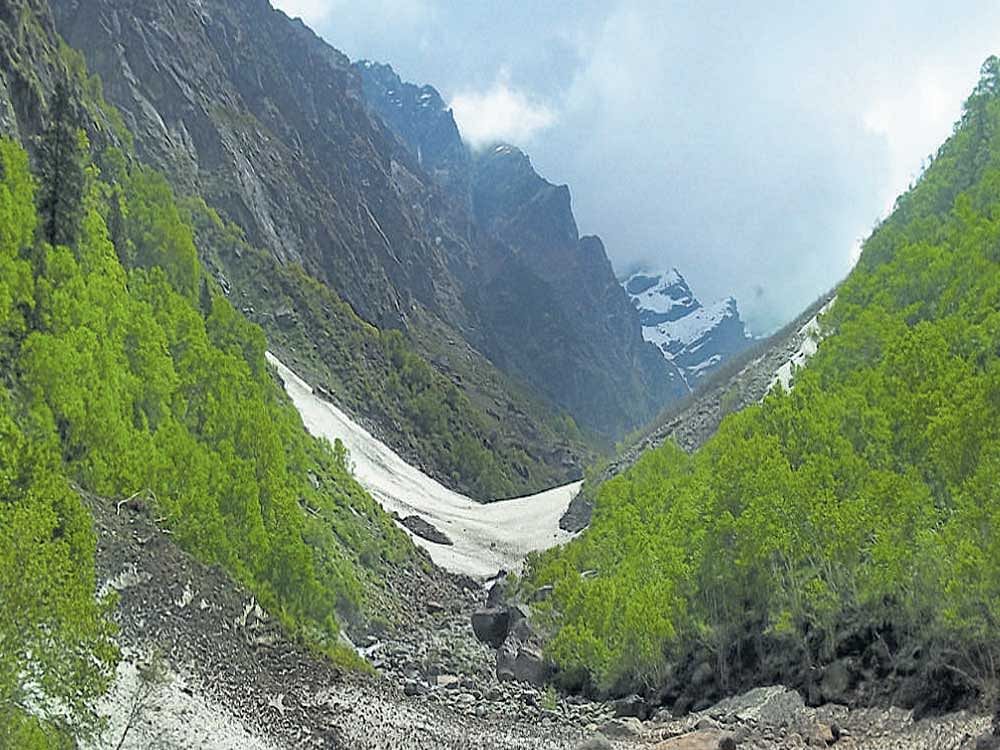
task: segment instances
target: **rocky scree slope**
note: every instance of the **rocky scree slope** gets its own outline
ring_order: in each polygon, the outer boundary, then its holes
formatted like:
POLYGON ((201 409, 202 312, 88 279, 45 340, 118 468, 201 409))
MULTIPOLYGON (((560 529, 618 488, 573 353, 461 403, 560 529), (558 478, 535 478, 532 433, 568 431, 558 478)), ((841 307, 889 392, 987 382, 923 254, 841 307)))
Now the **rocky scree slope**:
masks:
POLYGON ((528 156, 513 146, 504 144, 473 151, 464 144, 452 114, 434 87, 405 83, 389 66, 362 60, 355 64, 368 102, 448 196, 457 212, 468 212, 471 232, 488 238, 501 249, 478 266, 471 295, 472 306, 480 312, 486 325, 487 352, 505 369, 515 372, 569 411, 582 424, 615 438, 646 421, 664 404, 685 392, 684 380, 670 362, 663 362, 643 340, 638 317, 618 284, 600 238, 579 236, 567 186, 551 184, 535 171, 528 156))
POLYGON ((523 620, 514 622, 501 584, 485 594, 479 584, 466 577, 450 575, 431 565, 402 567, 390 574, 372 604, 382 619, 348 632, 358 651, 379 671, 370 677, 343 672, 288 638, 273 616, 218 568, 200 564, 177 548, 144 498, 117 502, 86 495, 97 533, 97 575, 103 587, 118 592, 116 616, 126 660, 119 669, 119 680, 101 709, 111 720, 107 744, 115 744, 130 723, 124 748, 146 747, 152 738, 171 748, 193 746, 275 748, 440 748, 478 746, 490 748, 758 747, 836 746, 846 748, 969 748, 973 737, 987 730, 989 718, 963 712, 917 723, 906 711, 850 711, 836 704, 807 709, 799 695, 779 687, 758 690, 684 717, 655 709, 636 695, 610 704, 544 692, 540 657, 518 640, 532 637, 523 620), (143 686, 128 678, 151 662, 161 676, 143 686), (491 640, 495 651, 478 641, 491 640))
POLYGON ((840 705, 807 708, 799 695, 780 687, 762 688, 684 717, 645 713, 642 702, 592 703, 573 697, 550 698, 532 684, 498 680, 492 670, 493 656, 472 634, 468 612, 484 599, 478 586, 432 569, 403 571, 390 581, 392 601, 383 631, 352 636, 379 672, 374 677, 343 672, 291 641, 247 592, 215 568, 204 566, 177 549, 141 503, 118 504, 88 496, 98 534, 98 580, 118 593, 119 642, 129 657, 102 711, 111 721, 105 744, 117 747, 126 723, 132 722, 122 747, 126 750, 145 748, 154 740, 169 748, 185 748, 209 742, 212 747, 281 749, 288 748, 466 748, 470 746, 506 750, 658 748, 662 750, 833 747, 844 750, 970 750, 989 747, 990 718, 964 712, 918 721, 903 710, 850 710, 840 705), (158 666, 159 678, 143 687, 127 677, 150 663, 158 666))
MULTIPOLYGON (((180 194, 203 201, 240 240, 203 259, 216 270, 220 285, 238 299, 244 312, 311 365, 317 375, 362 416, 377 421, 386 437, 399 436, 399 446, 427 436, 431 428, 415 408, 406 413, 367 412, 358 392, 380 382, 383 357, 367 345, 354 352, 350 374, 332 351, 328 341, 356 330, 355 312, 367 324, 404 331, 403 349, 418 354, 468 396, 478 450, 507 456, 501 470, 509 487, 481 498, 537 489, 574 478, 592 451, 587 440, 555 407, 497 368, 483 352, 483 324, 466 302, 465 283, 481 249, 473 247, 438 188, 392 134, 364 105, 360 82, 345 57, 267 3, 175 0, 152 4, 115 0, 57 0, 51 3, 59 32, 82 52, 134 136, 137 157, 166 173, 180 194), (272 284, 243 270, 240 242, 263 249, 282 269, 302 267, 306 274, 284 285, 282 306, 274 307, 272 284), (340 299, 349 303, 350 315, 334 314, 318 325, 310 278, 329 289, 329 309, 338 314, 340 299)), ((443 464, 438 476, 463 490, 476 489, 443 464)))

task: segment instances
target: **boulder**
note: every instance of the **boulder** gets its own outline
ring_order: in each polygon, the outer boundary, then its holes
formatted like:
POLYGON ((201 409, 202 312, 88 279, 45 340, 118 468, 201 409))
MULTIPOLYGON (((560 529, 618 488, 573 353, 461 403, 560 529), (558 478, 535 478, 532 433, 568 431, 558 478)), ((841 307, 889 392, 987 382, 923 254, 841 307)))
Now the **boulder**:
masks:
POLYGON ((450 538, 427 521, 418 515, 411 515, 401 519, 400 523, 414 534, 424 539, 433 543, 445 546, 452 546, 453 542, 450 538))
POLYGON ((741 695, 723 700, 710 709, 710 714, 713 718, 731 723, 736 722, 745 723, 750 722, 765 726, 775 727, 790 726, 800 722, 806 711, 804 702, 799 693, 781 686, 768 686, 754 689, 741 695))
POLYGON ((526 647, 521 647, 518 651, 513 663, 513 673, 515 681, 524 682, 538 686, 544 685, 550 673, 550 667, 539 652, 526 647))
POLYGON ((824 669, 819 689, 823 700, 833 703, 846 704, 850 701, 849 691, 853 686, 853 673, 850 659, 846 658, 832 663, 824 669))
POLYGON ((523 617, 518 618, 512 610, 512 624, 509 636, 522 643, 534 641, 535 634, 527 619, 523 617))
POLYGON ((578 744, 574 748, 574 750, 614 750, 613 746, 605 736, 598 734, 578 744))
POLYGON ((500 682, 511 682, 515 680, 515 670, 514 666, 516 659, 516 649, 508 644, 503 644, 497 653, 496 676, 500 682))
POLYGON ((404 695, 412 697, 426 694, 428 690, 427 686, 422 683, 415 680, 407 680, 404 684, 404 695))
POLYGON ((505 594, 506 586, 503 578, 499 578, 490 588, 487 594, 486 608, 496 608, 502 605, 505 594))
POLYGON ((647 719, 651 713, 650 708, 646 701, 638 695, 634 694, 615 701, 613 706, 616 717, 633 717, 643 720, 647 719))
POLYGON ((611 719, 599 728, 600 733, 606 737, 612 739, 621 739, 634 738, 638 736, 642 733, 642 725, 640 721, 633 717, 611 719))
POLYGON ((475 611, 472 616, 472 626, 477 639, 495 649, 499 649, 504 644, 511 627, 511 611, 503 608, 483 608, 475 611))

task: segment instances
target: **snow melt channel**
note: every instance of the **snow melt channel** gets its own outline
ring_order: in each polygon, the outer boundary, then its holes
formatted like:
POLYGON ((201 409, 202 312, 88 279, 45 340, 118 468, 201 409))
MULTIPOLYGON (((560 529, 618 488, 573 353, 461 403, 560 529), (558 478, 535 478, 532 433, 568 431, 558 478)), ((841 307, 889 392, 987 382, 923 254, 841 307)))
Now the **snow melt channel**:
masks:
POLYGON ((436 564, 450 571, 483 577, 493 576, 499 569, 519 570, 527 553, 545 549, 567 542, 574 535, 559 529, 559 520, 583 483, 576 482, 534 495, 486 504, 481 504, 446 487, 409 464, 390 448, 353 421, 340 409, 315 395, 312 388, 269 352, 268 360, 276 369, 310 434, 333 441, 339 438, 349 450, 356 480, 389 512, 395 512, 404 517, 415 514, 423 518, 449 537, 453 545, 439 545, 416 536, 407 530, 414 542, 426 549, 436 564))

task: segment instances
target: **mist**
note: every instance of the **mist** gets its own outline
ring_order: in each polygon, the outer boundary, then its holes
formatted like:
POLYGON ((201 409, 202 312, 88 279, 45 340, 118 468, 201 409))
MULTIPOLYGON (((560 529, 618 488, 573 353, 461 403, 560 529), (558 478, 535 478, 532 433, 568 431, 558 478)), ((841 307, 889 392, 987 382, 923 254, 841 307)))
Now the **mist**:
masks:
POLYGON ((546 179, 570 185, 580 231, 602 235, 617 272, 678 267, 704 302, 734 294, 754 333, 766 333, 789 319, 848 273, 863 239, 920 172, 921 166, 949 135, 985 58, 1000 49, 1000 5, 992 2, 910 2, 813 4, 787 3, 682 3, 560 0, 460 3, 441 0, 279 0, 278 7, 304 18, 326 41, 353 57, 390 62, 405 80, 434 85, 452 106, 464 138, 473 146, 506 139, 525 149, 546 179))

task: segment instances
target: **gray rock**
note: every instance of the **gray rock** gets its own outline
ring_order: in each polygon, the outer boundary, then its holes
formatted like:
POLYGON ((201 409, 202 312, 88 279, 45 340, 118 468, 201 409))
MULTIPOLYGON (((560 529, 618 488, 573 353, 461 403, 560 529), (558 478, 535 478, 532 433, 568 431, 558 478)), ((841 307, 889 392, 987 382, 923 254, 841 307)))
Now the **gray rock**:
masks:
POLYGON ((538 686, 544 685, 551 671, 549 666, 540 653, 527 647, 523 647, 518 650, 512 666, 514 679, 520 682, 524 682, 538 686))
POLYGON ((769 686, 755 689, 741 695, 722 701, 711 709, 710 714, 714 718, 730 723, 734 721, 741 722, 752 722, 767 726, 788 726, 799 722, 805 713, 805 704, 799 693, 781 686, 769 686))
POLYGON ((404 684, 404 695, 412 697, 426 694, 428 690, 427 686, 420 682, 415 680, 407 680, 404 684))
POLYGON ((510 682, 516 680, 514 666, 516 659, 516 649, 509 645, 504 645, 497 651, 496 676, 500 682, 510 682))
POLYGON ((609 738, 614 739, 636 738, 642 731, 642 725, 640 721, 633 717, 611 719, 604 723, 599 729, 600 733, 609 738))
POLYGON ((499 578, 490 588, 487 595, 486 604, 487 608, 496 608, 501 606, 506 592, 505 578, 499 578))
POLYGON ((411 515, 401 519, 400 523, 416 535, 424 539, 433 543, 445 546, 452 546, 453 542, 450 538, 427 521, 418 515, 411 515))
POLYGON ((479 640, 495 649, 499 649, 506 639, 511 627, 511 613, 508 609, 494 608, 483 608, 475 611, 472 616, 472 625, 474 633, 479 640))
POLYGON ((633 717, 641 719, 647 719, 650 712, 649 707, 645 700, 638 695, 634 694, 627 697, 615 701, 613 706, 616 717, 633 717))
POLYGON ((575 746, 574 750, 613 750, 613 746, 609 740, 604 735, 598 734, 582 742, 575 746))
POLYGON ((845 704, 849 702, 849 692, 853 684, 853 677, 850 659, 841 659, 827 666, 823 673, 819 688, 823 700, 834 703, 845 704))

